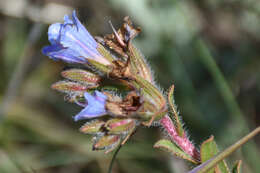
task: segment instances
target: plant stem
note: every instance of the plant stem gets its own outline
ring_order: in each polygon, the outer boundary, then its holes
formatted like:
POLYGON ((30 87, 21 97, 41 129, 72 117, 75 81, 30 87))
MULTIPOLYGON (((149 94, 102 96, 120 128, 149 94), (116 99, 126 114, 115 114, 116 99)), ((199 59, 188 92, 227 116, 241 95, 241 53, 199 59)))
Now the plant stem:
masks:
POLYGON ((115 152, 114 153, 111 161, 109 166, 108 173, 112 173, 113 164, 114 164, 116 157, 122 146, 123 145, 119 145, 115 152))
MULTIPOLYGON (((249 133, 250 131, 248 127, 247 122, 231 90, 223 74, 217 65, 209 49, 203 40, 199 39, 195 42, 195 48, 198 51, 200 60, 203 63, 210 73, 216 85, 219 89, 219 91, 227 107, 230 112, 230 115, 232 119, 232 124, 233 124, 232 128, 227 129, 232 133, 234 138, 236 137, 238 138, 243 133, 249 133), (236 129, 238 130, 233 130, 236 129)), ((254 171, 252 172, 260 172, 259 156, 258 155, 259 151, 258 148, 254 142, 254 141, 247 143, 247 145, 242 150, 246 160, 252 168, 254 171)))
POLYGON ((205 173, 207 172, 215 166, 221 161, 243 145, 259 133, 260 133, 260 126, 254 130, 250 133, 244 137, 228 148, 226 149, 221 153, 211 159, 203 164, 202 164, 196 168, 189 172, 190 173, 205 173))
POLYGON ((184 152, 188 154, 193 158, 196 160, 200 160, 199 154, 197 150, 190 140, 188 138, 185 132, 184 133, 182 137, 180 136, 179 135, 174 125, 174 124, 171 119, 168 115, 165 115, 160 121, 160 123, 165 130, 166 130, 168 135, 170 136, 171 140, 179 146, 184 152))

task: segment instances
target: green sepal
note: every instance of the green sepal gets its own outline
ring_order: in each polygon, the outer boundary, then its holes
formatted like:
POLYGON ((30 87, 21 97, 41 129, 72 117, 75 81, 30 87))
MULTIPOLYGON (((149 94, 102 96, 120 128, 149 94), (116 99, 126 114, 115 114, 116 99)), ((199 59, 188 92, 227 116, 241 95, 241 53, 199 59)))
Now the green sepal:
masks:
POLYGON ((152 74, 150 69, 146 62, 145 61, 144 57, 138 49, 130 42, 129 42, 128 46, 130 62, 131 62, 131 66, 133 69, 136 75, 140 75, 142 77, 146 80, 150 82, 154 81, 153 80, 152 74))
POLYGON ((182 150, 175 144, 170 141, 171 140, 162 139, 155 143, 154 147, 157 148, 158 148, 165 151, 170 153, 182 159, 184 159, 195 164, 198 164, 198 161, 194 160, 192 157, 187 154, 182 150))
MULTIPOLYGON (((202 163, 205 162, 213 157, 218 154, 219 150, 215 141, 214 140, 214 136, 211 136, 211 137, 202 143, 200 150, 201 157, 201 161, 202 163)), ((213 173, 217 172, 220 173, 230 173, 229 169, 225 161, 226 160, 222 160, 217 166, 209 171, 209 173, 213 173)))
POLYGON ((60 91, 61 92, 67 93, 76 92, 82 92, 87 91, 88 87, 79 83, 67 81, 60 81, 55 83, 51 86, 51 87, 56 90, 60 91))
POLYGON ((83 83, 89 85, 95 85, 102 79, 97 75, 82 69, 68 69, 70 70, 66 70, 62 72, 61 73, 61 74, 63 77, 74 81, 77 82, 83 83))
POLYGON ((146 122, 141 123, 145 126, 151 126, 154 121, 159 119, 166 115, 167 109, 166 101, 164 97, 158 89, 151 83, 146 80, 140 76, 136 75, 137 76, 133 76, 129 82, 137 89, 139 90, 144 99, 144 101, 150 102, 154 105, 155 111, 150 113, 151 112, 144 110, 146 111, 141 112, 140 116, 144 116, 144 118, 148 118, 147 117, 147 115, 151 115, 151 117, 148 117, 150 119, 146 122))
POLYGON ((124 80, 110 80, 105 78, 104 80, 103 78, 100 84, 101 85, 103 89, 118 91, 123 92, 129 91, 134 89, 132 85, 126 81, 124 80))
MULTIPOLYGON (((160 111, 156 112, 152 114, 151 114, 148 112, 144 114, 139 114, 143 117, 140 117, 144 120, 142 124, 146 126, 150 126, 151 124, 151 118, 154 117, 153 121, 157 121, 159 120, 167 114, 167 112, 163 111, 160 111), (148 116, 149 118, 147 121, 148 116)), ((139 116, 138 118, 140 118, 139 116)))
POLYGON ((238 160, 238 162, 237 160, 233 167, 232 172, 233 173, 241 173, 241 170, 242 160, 238 160))
POLYGON ((112 63, 114 60, 114 59, 111 54, 104 46, 99 43, 97 49, 100 54, 110 62, 112 63))
POLYGON ((110 134, 120 134, 124 132, 132 131, 135 127, 136 123, 135 125, 135 120, 133 119, 121 119, 116 118, 112 119, 106 122, 105 126, 110 134))
POLYGON ((88 65, 92 66, 93 67, 101 72, 106 73, 104 74, 108 74, 112 69, 111 67, 100 63, 94 60, 90 59, 88 59, 88 65))
MULTIPOLYGON (((147 100, 145 100, 142 105, 142 106, 138 112, 138 114, 137 118, 141 119, 142 121, 146 121, 148 122, 155 113, 156 112, 159 110, 155 107, 156 106, 147 100)), ((159 120, 157 118, 157 116, 155 120, 159 120)), ((160 117, 159 118, 160 120, 160 117)))
POLYGON ((95 134, 101 132, 101 129, 105 123, 106 122, 96 119, 98 120, 95 120, 85 123, 80 129, 81 132, 87 134, 95 134))
POLYGON ((139 89, 145 94, 146 94, 152 98, 157 104, 156 105, 158 104, 158 108, 161 109, 161 108, 166 106, 166 101, 164 97, 159 90, 155 87, 149 82, 143 78, 137 75, 138 76, 135 76, 134 80, 131 81, 132 84, 139 89))

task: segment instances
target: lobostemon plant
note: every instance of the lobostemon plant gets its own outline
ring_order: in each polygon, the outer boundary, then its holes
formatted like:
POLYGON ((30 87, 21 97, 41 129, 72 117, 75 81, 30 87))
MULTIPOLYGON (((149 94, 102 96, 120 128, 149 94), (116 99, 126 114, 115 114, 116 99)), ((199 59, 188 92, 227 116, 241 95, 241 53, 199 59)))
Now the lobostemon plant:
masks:
MULTIPOLYGON (((103 150, 107 153, 126 143, 134 132, 141 126, 161 126, 165 131, 167 135, 167 139, 161 139, 153 147, 159 148, 199 166, 190 172, 197 172, 208 167, 206 171, 213 173, 229 173, 230 171, 225 161, 221 158, 213 164, 215 155, 219 153, 218 148, 213 136, 203 142, 200 148, 196 148, 188 137, 187 133, 183 127, 183 124, 174 102, 174 84, 168 91, 167 95, 158 87, 154 79, 153 74, 143 55, 134 45, 132 41, 138 34, 142 30, 134 27, 129 17, 125 17, 122 27, 117 30, 111 25, 114 33, 99 37, 93 38, 90 34, 78 19, 75 10, 70 18, 67 14, 64 18, 64 23, 57 23, 50 25, 48 32, 48 37, 50 45, 43 48, 42 53, 54 60, 59 60, 69 63, 78 64, 78 68, 71 68, 60 73, 64 79, 52 85, 52 88, 57 90, 66 94, 66 100, 82 107, 82 110, 78 114, 74 116, 74 121, 81 121, 86 123, 79 129, 83 133, 93 135, 93 150, 103 150)), ((239 172, 241 160, 233 167, 233 172, 239 172)))

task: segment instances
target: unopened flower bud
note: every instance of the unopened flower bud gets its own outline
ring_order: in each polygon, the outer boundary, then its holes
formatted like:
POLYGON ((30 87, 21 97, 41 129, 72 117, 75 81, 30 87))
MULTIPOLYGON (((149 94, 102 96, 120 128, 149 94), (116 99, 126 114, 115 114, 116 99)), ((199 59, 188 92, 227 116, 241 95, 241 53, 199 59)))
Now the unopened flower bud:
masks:
POLYGON ((104 136, 97 140, 97 141, 93 146, 93 150, 101 150, 105 149, 106 150, 110 150, 112 148, 117 147, 115 146, 119 145, 120 141, 120 136, 118 135, 106 135, 104 136))
POLYGON ((61 81, 54 83, 52 86, 52 88, 57 90, 61 92, 67 93, 74 92, 83 92, 87 90, 89 88, 86 86, 75 82, 65 81, 61 81))
POLYGON ((61 73, 61 75, 65 78, 78 82, 89 85, 98 85, 96 84, 100 81, 100 77, 99 76, 85 70, 79 69, 68 69, 70 70, 66 70, 61 73))
POLYGON ((97 119, 97 120, 92 121, 88 122, 81 127, 80 130, 82 133, 91 134, 95 134, 101 132, 101 129, 105 123, 106 122, 97 119))
POLYGON ((108 121, 107 121, 105 125, 105 126, 109 131, 109 133, 114 134, 119 134, 123 132, 125 132, 132 131, 135 127, 136 124, 134 119, 112 119, 108 121))

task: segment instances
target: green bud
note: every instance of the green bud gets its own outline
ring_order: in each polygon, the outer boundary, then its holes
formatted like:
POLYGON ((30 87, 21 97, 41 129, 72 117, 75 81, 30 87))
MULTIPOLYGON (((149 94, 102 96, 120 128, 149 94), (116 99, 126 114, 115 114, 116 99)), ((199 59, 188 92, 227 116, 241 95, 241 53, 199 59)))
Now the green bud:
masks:
POLYGON ((85 70, 79 69, 68 69, 70 70, 66 70, 61 73, 61 75, 65 78, 78 82, 83 83, 90 85, 97 85, 98 82, 99 84, 100 78, 99 76, 85 70))
POLYGON ((81 127, 80 130, 82 133, 89 134, 95 134, 102 131, 101 130, 101 129, 105 123, 104 121, 98 120, 93 120, 95 121, 88 122, 81 127))
POLYGON ((54 83, 51 87, 54 89, 58 90, 58 91, 66 93, 75 92, 83 92, 87 90, 89 88, 86 86, 75 82, 65 81, 61 81, 54 83))
POLYGON ((125 132, 132 131, 135 127, 136 124, 134 119, 120 119, 114 118, 116 119, 112 119, 106 122, 105 126, 109 131, 110 134, 121 134, 119 133, 125 132))
POLYGON ((104 136, 99 139, 98 139, 96 143, 94 143, 93 148, 93 150, 104 150, 102 149, 109 150, 110 152, 111 148, 113 148, 120 144, 120 136, 116 135, 106 135, 104 136))

